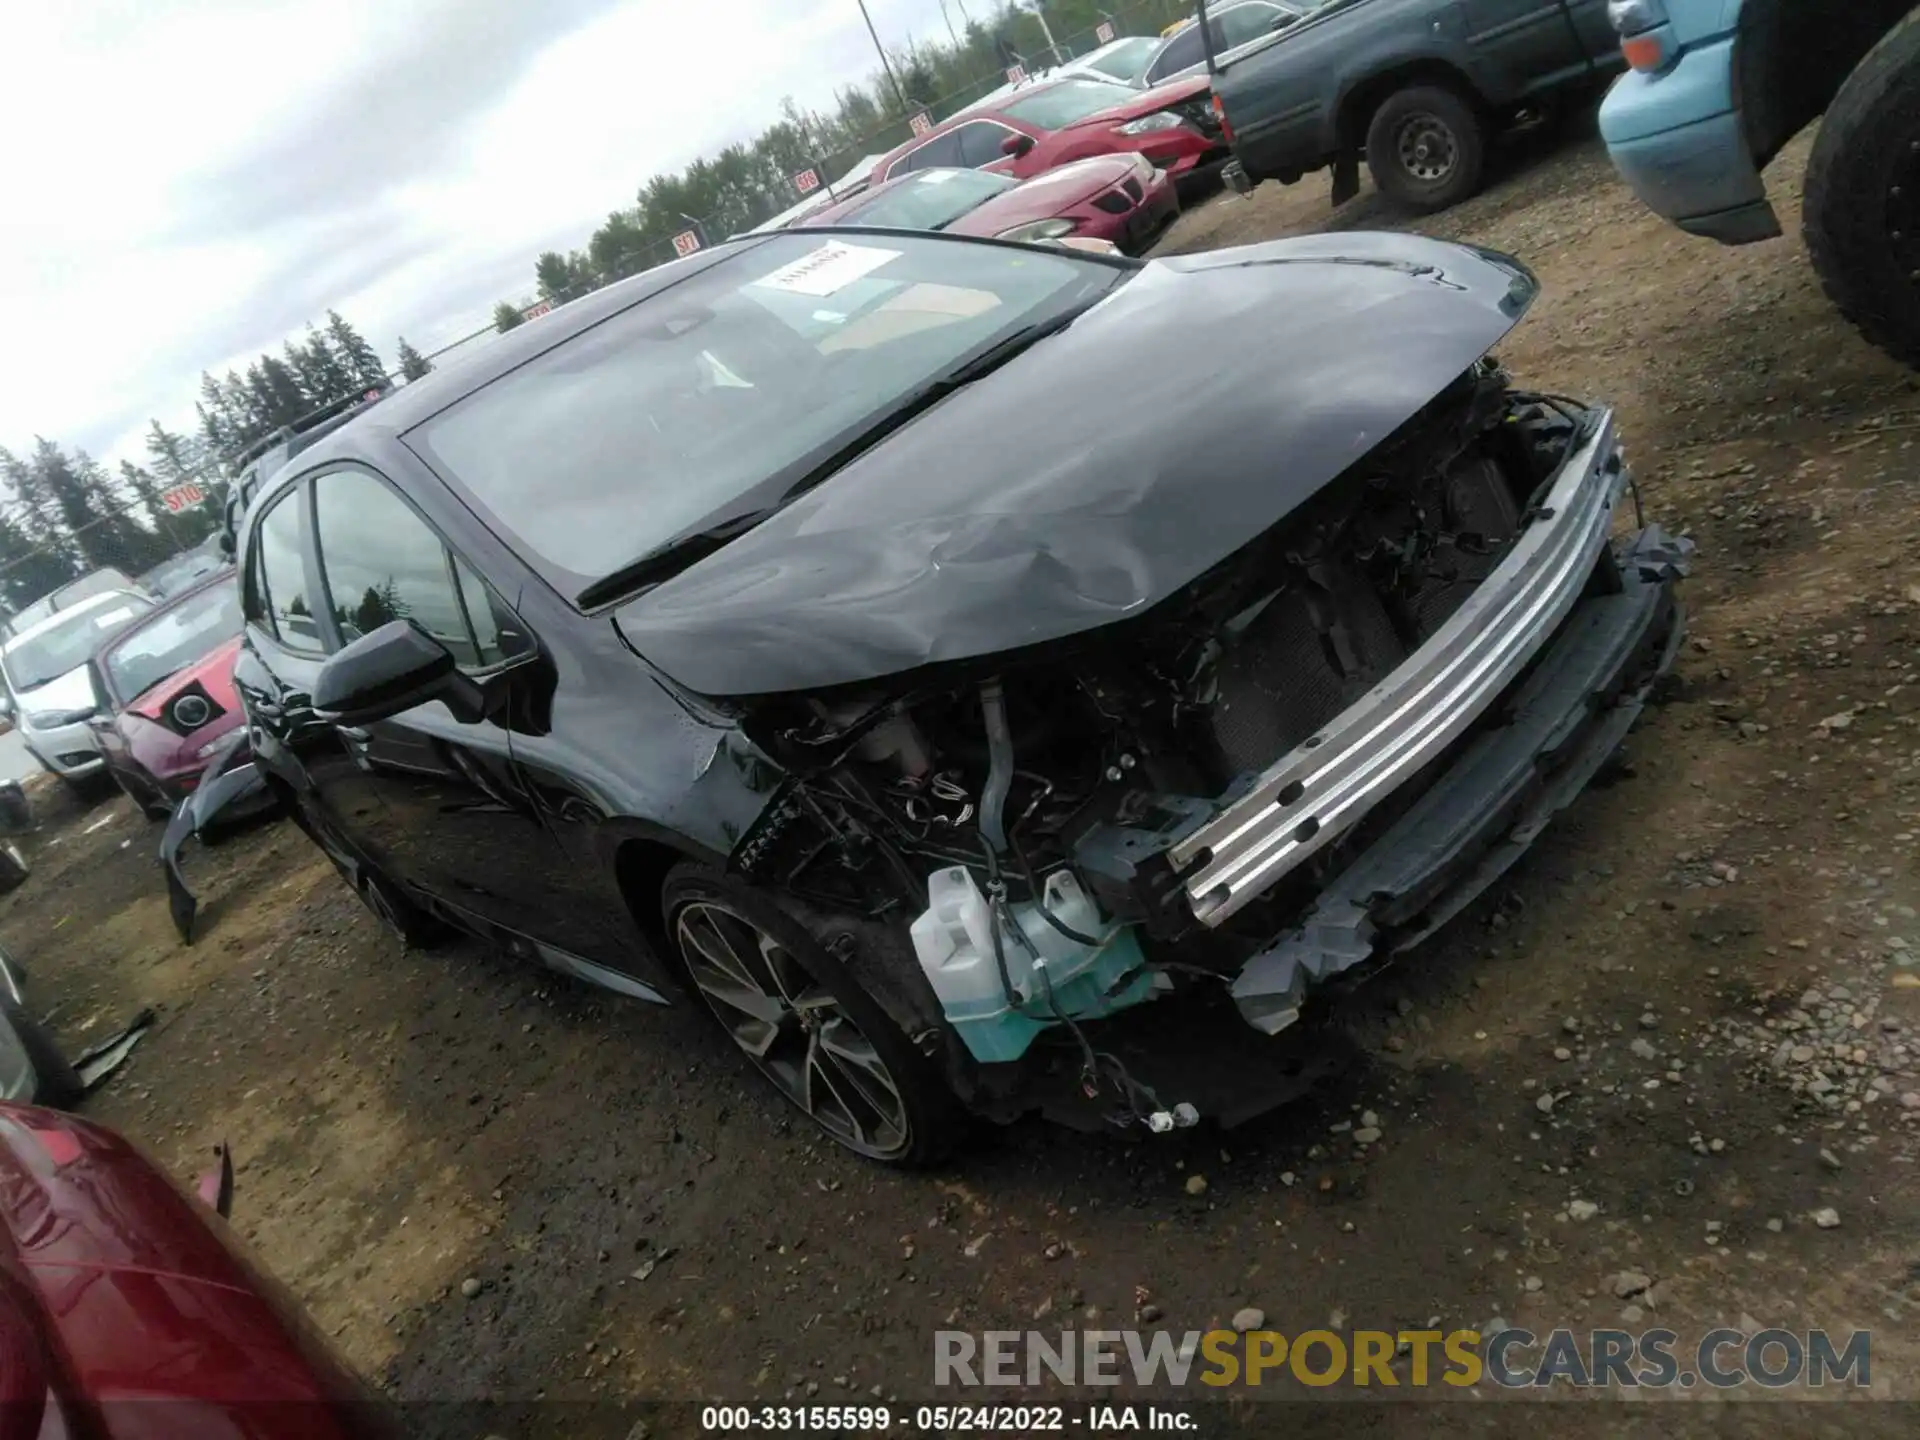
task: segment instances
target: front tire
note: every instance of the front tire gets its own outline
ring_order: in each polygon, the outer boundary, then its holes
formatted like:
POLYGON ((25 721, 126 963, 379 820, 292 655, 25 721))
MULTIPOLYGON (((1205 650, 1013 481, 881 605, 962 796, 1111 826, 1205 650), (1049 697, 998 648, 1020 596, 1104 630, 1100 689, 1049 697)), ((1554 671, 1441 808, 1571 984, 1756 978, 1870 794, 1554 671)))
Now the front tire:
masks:
POLYGON ((166 802, 164 795, 157 786, 147 787, 144 782, 136 782, 117 769, 109 769, 114 782, 149 821, 164 822, 171 818, 173 807, 166 802))
POLYGON ((1410 86, 1391 95, 1377 109, 1370 124, 1366 142, 1367 162, 1377 187, 1394 204, 1419 214, 1438 212, 1466 200, 1478 191, 1484 167, 1486 142, 1485 125, 1475 108, 1456 91, 1438 85, 1410 86))
POLYGON ((1846 81, 1825 114, 1805 175, 1803 228, 1813 267, 1831 301, 1868 341, 1901 362, 1920 369, 1920 11, 1915 11, 1882 38, 1846 81))
POLYGON ((965 1123, 955 1096, 888 1015, 806 929, 767 895, 706 867, 684 863, 669 873, 662 889, 666 929, 689 982, 720 1026, 769 1082, 835 1142, 869 1159, 905 1168, 930 1165, 948 1153, 965 1123))

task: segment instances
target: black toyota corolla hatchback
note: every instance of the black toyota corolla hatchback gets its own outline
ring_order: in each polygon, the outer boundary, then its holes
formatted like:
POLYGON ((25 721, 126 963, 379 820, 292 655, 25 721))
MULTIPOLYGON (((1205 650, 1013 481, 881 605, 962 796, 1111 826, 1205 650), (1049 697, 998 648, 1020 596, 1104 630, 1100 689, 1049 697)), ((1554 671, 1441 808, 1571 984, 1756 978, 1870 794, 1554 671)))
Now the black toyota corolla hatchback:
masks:
POLYGON ((1320 236, 1145 264, 1039 246, 865 230, 750 237, 599 291, 412 385, 296 458, 249 507, 240 536, 246 635, 236 675, 267 781, 376 914, 411 943, 454 929, 642 1000, 696 996, 767 1078, 840 1143, 903 1164, 938 1155, 969 1113, 1004 1119, 1031 1109, 1158 1130, 1246 1111, 1320 983, 1418 941, 1488 885, 1616 751, 1683 635, 1675 589, 1687 548, 1650 525, 1615 524, 1631 486, 1608 410, 1519 389, 1488 354, 1532 302, 1534 279, 1506 256, 1399 235, 1320 236), (1195 1058, 1251 1060, 1213 1091, 1195 1058))

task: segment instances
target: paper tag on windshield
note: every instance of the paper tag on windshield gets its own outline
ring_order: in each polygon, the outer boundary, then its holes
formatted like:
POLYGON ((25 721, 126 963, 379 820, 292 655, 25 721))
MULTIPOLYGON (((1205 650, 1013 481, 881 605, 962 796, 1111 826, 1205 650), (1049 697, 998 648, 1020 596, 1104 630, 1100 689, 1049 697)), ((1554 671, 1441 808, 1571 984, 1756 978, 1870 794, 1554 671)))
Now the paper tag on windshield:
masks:
POLYGON ((751 283, 759 286, 794 294, 816 297, 829 296, 878 269, 902 253, 896 250, 829 241, 797 260, 751 283))

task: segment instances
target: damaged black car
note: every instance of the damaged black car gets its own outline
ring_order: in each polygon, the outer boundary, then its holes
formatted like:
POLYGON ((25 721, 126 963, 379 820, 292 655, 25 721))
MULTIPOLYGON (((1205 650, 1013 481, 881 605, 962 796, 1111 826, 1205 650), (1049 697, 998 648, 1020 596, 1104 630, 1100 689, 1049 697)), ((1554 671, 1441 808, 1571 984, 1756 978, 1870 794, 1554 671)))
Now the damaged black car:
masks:
POLYGON ((696 997, 765 1076, 836 1141, 880 1161, 923 1162, 947 1149, 968 1113, 1004 1120, 1040 1107, 1160 1131, 1227 1112, 1181 1078, 1196 1053, 1245 1055, 1258 1073, 1330 981, 1422 939, 1486 888, 1611 759, 1680 645, 1686 544, 1643 522, 1610 410, 1521 387, 1491 355, 1537 293, 1527 269, 1501 254, 1400 235, 1317 236, 1150 263, 963 237, 846 230, 752 236, 601 290, 415 383, 299 456, 252 504, 241 531, 247 639, 236 670, 260 775, 376 914, 411 944, 458 929, 634 998, 696 997))

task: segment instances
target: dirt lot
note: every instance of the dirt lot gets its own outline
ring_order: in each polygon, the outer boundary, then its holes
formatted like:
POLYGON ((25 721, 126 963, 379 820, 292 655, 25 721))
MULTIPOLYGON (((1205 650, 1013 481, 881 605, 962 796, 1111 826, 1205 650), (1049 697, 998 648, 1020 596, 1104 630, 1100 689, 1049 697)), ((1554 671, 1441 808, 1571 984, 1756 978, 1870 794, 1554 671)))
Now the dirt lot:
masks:
MULTIPOLYGON (((35 877, 0 907, 0 932, 73 1047, 153 1003, 162 1025, 89 1108, 185 1175, 226 1139, 239 1156, 237 1224, 355 1361, 401 1399, 927 1397, 934 1329, 1154 1323, 1204 1328, 1254 1304, 1276 1329, 1527 1324, 1873 1328, 1873 1392, 1920 1398, 1920 917, 1920 384, 1858 342, 1822 301, 1797 239, 1736 252, 1685 239, 1637 209, 1591 140, 1573 140, 1426 229, 1517 252, 1540 272, 1545 297, 1501 354, 1527 383, 1616 401, 1650 513, 1698 539, 1693 628, 1676 697, 1635 732, 1630 776, 1582 800, 1500 892, 1341 1009, 1357 1060, 1315 1097, 1251 1127, 1134 1145, 1032 1125, 989 1137, 941 1176, 895 1176, 842 1156, 800 1129, 696 1017, 605 998, 466 946, 424 956, 396 949, 291 829, 268 829, 189 859, 210 916, 195 948, 173 940, 148 825, 120 800, 86 810, 47 795, 35 877)), ((1327 223, 1322 184, 1221 199, 1181 221, 1172 248, 1238 243, 1327 223)), ((1425 1434, 1431 1415, 1369 1406, 1339 1424, 1425 1434)), ((579 1429, 577 1414, 530 1409, 513 1433, 579 1429)), ((1893 1409, 1854 1407, 1846 1433, 1896 1423, 1893 1409)), ((1775 194, 1795 193, 1804 146, 1776 166, 1775 194)), ((1333 223, 1383 224, 1365 195, 1333 223)))

